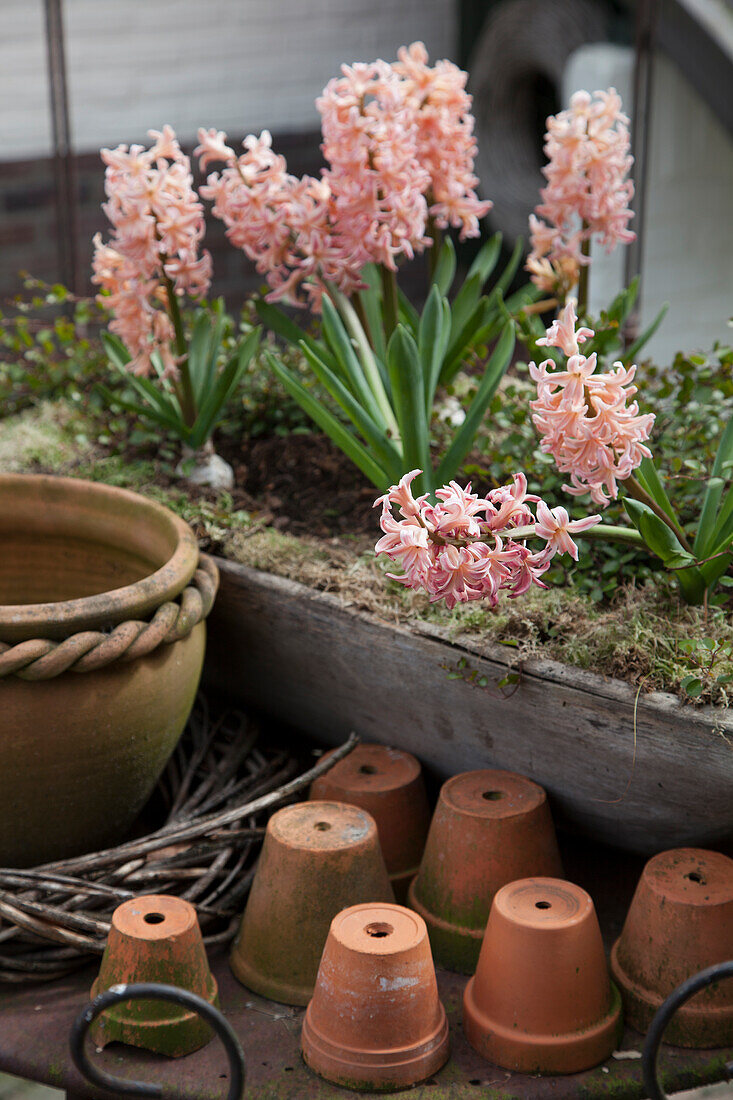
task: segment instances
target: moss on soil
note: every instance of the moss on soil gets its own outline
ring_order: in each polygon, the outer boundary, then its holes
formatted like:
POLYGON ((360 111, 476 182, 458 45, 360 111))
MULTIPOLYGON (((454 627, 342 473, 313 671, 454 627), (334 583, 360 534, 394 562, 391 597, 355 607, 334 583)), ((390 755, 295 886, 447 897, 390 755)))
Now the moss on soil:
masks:
MULTIPOLYGON (((252 567, 301 582, 323 592, 332 593, 349 606, 376 614, 387 622, 428 622, 441 626, 452 639, 461 635, 503 643, 518 667, 526 658, 541 656, 638 685, 642 691, 663 690, 682 694, 681 682, 696 671, 695 658, 681 651, 679 644, 706 637, 725 647, 725 653, 715 664, 715 675, 733 674, 733 623, 725 610, 681 605, 673 592, 654 585, 621 588, 611 606, 601 605, 564 587, 534 589, 518 600, 502 599, 495 611, 480 603, 460 605, 452 612, 386 578, 390 565, 374 559, 372 538, 342 536, 323 540, 290 535, 274 528, 266 510, 236 508, 231 494, 198 489, 175 479, 169 464, 147 460, 126 461, 90 441, 90 432, 81 415, 60 404, 43 403, 36 408, 0 421, 0 471, 53 472, 85 477, 141 492, 166 504, 192 524, 204 549, 252 567)), ((729 692, 710 678, 697 702, 729 706, 729 692)))
POLYGON ((43 402, 36 407, 0 421, 0 472, 24 472, 42 467, 51 468, 60 472, 73 468, 91 454, 92 448, 84 431, 84 425, 68 407, 59 403, 43 402))

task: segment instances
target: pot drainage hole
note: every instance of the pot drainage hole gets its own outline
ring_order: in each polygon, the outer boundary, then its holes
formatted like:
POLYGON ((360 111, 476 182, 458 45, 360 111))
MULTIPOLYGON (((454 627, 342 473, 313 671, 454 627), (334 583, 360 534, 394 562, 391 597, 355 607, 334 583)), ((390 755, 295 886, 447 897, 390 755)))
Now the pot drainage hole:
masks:
POLYGON ((314 829, 321 831, 326 831, 332 828, 330 822, 321 821, 314 823, 314 829))
POLYGON ((693 871, 686 874, 684 877, 689 880, 695 883, 700 884, 705 884, 705 880, 703 876, 698 872, 693 871))
POLYGON ((154 925, 158 924, 163 923, 165 919, 164 915, 156 912, 152 912, 145 914, 143 919, 146 923, 154 925))
POLYGON ((482 793, 481 797, 485 800, 490 801, 495 801, 500 799, 504 797, 504 792, 499 790, 490 790, 482 793))
POLYGON ((539 901, 535 903, 535 907, 539 909, 544 910, 551 908, 551 903, 544 901, 539 901))
POLYGON ((389 923, 383 922, 374 922, 366 926, 365 931, 368 935, 377 938, 382 938, 388 936, 393 933, 394 929, 389 923))
POLYGON ((377 769, 374 765, 365 764, 359 767, 359 773, 367 775, 372 775, 377 774, 377 769))

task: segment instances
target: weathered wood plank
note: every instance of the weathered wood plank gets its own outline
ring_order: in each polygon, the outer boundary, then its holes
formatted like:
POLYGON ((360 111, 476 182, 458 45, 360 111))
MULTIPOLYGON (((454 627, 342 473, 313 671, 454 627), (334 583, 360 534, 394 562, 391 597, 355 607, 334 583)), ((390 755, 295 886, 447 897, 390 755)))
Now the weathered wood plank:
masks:
POLYGON ((419 632, 343 606, 336 597, 220 559, 221 589, 210 623, 207 675, 210 684, 289 722, 329 745, 341 741, 352 728, 365 739, 397 745, 415 753, 442 777, 485 765, 506 768, 530 776, 548 788, 558 817, 598 839, 644 852, 686 844, 702 845, 733 837, 733 714, 722 709, 684 707, 675 697, 660 693, 639 696, 629 685, 545 660, 526 661, 518 688, 507 699, 497 686, 512 661, 503 646, 466 639, 451 642, 424 623, 419 632), (473 670, 488 683, 484 689, 464 678, 473 670))

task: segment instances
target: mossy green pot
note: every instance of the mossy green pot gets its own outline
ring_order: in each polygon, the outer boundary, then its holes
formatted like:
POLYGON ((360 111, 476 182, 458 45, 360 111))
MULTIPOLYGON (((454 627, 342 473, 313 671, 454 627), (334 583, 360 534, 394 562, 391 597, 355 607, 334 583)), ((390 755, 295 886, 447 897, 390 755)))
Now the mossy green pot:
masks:
MULTIPOLYGON (((99 974, 91 990, 92 999, 108 990, 142 982, 172 985, 196 994, 209 1004, 218 1006, 218 987, 209 967, 195 908, 184 899, 163 895, 143 895, 126 901, 115 910, 99 974)), ((194 1011, 168 1001, 136 999, 119 1002, 102 1012, 91 1028, 95 1045, 101 1047, 115 1041, 171 1057, 182 1057, 199 1049, 211 1040, 212 1032, 207 1022, 194 1011)))

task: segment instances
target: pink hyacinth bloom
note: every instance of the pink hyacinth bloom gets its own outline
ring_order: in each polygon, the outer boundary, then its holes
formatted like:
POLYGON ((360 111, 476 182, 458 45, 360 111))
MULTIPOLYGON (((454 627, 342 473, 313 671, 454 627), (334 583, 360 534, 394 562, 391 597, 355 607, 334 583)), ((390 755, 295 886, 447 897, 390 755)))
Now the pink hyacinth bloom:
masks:
POLYGON ((588 529, 601 519, 596 515, 572 522, 562 507, 551 511, 539 497, 527 493, 526 477, 519 472, 510 484, 491 491, 484 499, 453 482, 437 490, 438 505, 428 503, 427 494, 415 499, 409 486, 421 471, 413 470, 374 503, 381 506, 380 526, 384 534, 375 547, 376 554, 383 554, 402 568, 402 574, 386 574, 409 588, 427 592, 432 603, 443 598, 450 609, 460 603, 482 599, 495 606, 502 590, 515 599, 534 585, 546 587, 541 579, 556 553, 570 553, 577 561, 577 547, 569 534, 588 529), (523 541, 531 535, 544 539, 547 545, 538 553, 532 553, 523 541), (537 503, 537 519, 533 516, 529 503, 537 503), (394 516, 392 507, 397 506, 401 519, 394 516))
POLYGON ((211 259, 208 252, 199 252, 204 232, 203 208, 193 187, 189 161, 180 150, 174 130, 166 124, 162 131, 149 131, 154 144, 147 150, 137 145, 100 150, 105 165, 105 189, 108 201, 102 206, 113 227, 109 245, 103 243, 100 233, 94 237, 93 280, 104 292, 97 300, 115 314, 109 329, 120 337, 131 355, 130 369, 136 374, 147 375, 152 368, 151 356, 158 354, 165 374, 174 377, 178 368, 170 346, 175 332, 166 311, 169 293, 199 297, 206 294, 211 281, 211 259))
POLYGON ((193 155, 199 159, 199 166, 203 172, 211 162, 227 162, 235 157, 234 150, 226 144, 226 134, 222 131, 217 131, 213 128, 208 130, 199 129, 198 134, 199 144, 194 150, 193 155))
POLYGON ((342 65, 342 75, 330 81, 316 102, 321 118, 323 140, 322 151, 330 167, 325 172, 334 200, 334 218, 349 252, 361 257, 361 263, 376 262, 394 270, 398 256, 404 255, 410 258, 428 242, 425 232, 428 211, 425 196, 431 179, 417 156, 417 122, 414 111, 406 101, 402 82, 391 66, 381 60, 367 64, 342 65))
POLYGON ((429 212, 439 227, 444 229, 450 226, 461 229, 461 239, 479 235, 479 221, 493 206, 493 202, 480 200, 475 192, 479 182, 473 171, 477 147, 474 132, 475 121, 471 113, 472 97, 466 92, 467 74, 448 60, 438 61, 432 69, 428 64, 428 53, 422 41, 398 50, 398 61, 391 67, 402 79, 404 97, 416 120, 417 159, 429 175, 429 212))
POLYGON ((436 490, 435 494, 441 503, 433 507, 425 506, 424 513, 432 529, 441 535, 456 537, 463 535, 478 536, 482 528, 476 517, 486 508, 486 502, 472 493, 470 483, 463 489, 453 480, 447 487, 436 490))
POLYGON ((542 438, 541 449, 554 457, 559 471, 570 475, 570 483, 563 487, 574 496, 590 492, 593 502, 604 507, 618 495, 618 482, 625 480, 650 452, 645 442, 649 437, 654 421, 654 414, 640 414, 637 402, 631 400, 637 391, 633 381, 637 367, 615 363, 613 369, 604 373, 598 372, 595 352, 586 358, 577 346, 595 333, 589 329, 575 329, 575 304, 572 298, 540 343, 560 348, 568 357, 566 370, 559 369, 554 360, 529 364, 529 373, 537 385, 537 399, 530 403, 533 421, 542 438))
POLYGON ((492 574, 492 559, 481 551, 488 548, 483 544, 458 547, 453 545, 443 546, 437 550, 432 574, 429 578, 429 588, 431 603, 443 598, 450 610, 458 603, 494 596, 497 588, 496 578, 492 574))
POLYGON ((322 150, 327 164, 320 179, 290 175, 284 158, 273 153, 269 132, 245 138, 243 155, 231 150, 222 131, 200 129, 197 150, 202 170, 219 161, 224 168, 210 175, 200 193, 213 203, 213 214, 224 222, 229 240, 252 260, 270 287, 269 300, 286 299, 295 304, 306 302, 318 309, 326 284, 333 283, 348 296, 363 286, 359 272, 370 261, 395 270, 400 259, 411 259, 432 242, 426 231, 429 216, 440 228, 459 227, 463 238, 479 234, 478 221, 493 204, 478 199, 473 167, 476 148, 470 96, 465 92, 466 74, 446 60, 429 67, 424 45, 416 43, 399 51, 399 61, 391 65, 383 61, 342 66, 341 75, 330 81, 317 101, 323 136, 322 150))
POLYGON ((555 293, 563 300, 577 282, 580 267, 590 262, 582 249, 583 242, 596 238, 610 252, 620 243, 626 244, 634 240, 636 235, 627 227, 633 215, 629 205, 633 196, 633 182, 627 177, 634 160, 629 153, 629 120, 621 109, 621 100, 614 88, 604 92, 578 92, 572 98, 568 109, 548 118, 544 151, 549 161, 542 171, 548 182, 541 192, 541 202, 530 217, 530 240, 532 248, 526 265, 533 282, 545 291, 555 293))
POLYGON ((559 507, 552 510, 541 500, 537 506, 537 514, 536 533, 541 537, 547 540, 547 549, 553 554, 558 553, 568 553, 574 560, 578 561, 578 547, 569 535, 573 533, 579 533, 595 525, 601 520, 601 516, 597 514, 589 516, 579 520, 571 521, 566 509, 559 507))
POLYGON ((536 502, 539 498, 527 493, 527 480, 525 475, 521 472, 514 475, 512 484, 499 487, 490 491, 487 495, 488 504, 486 526, 490 530, 495 531, 510 527, 531 523, 533 518, 531 511, 528 507, 528 502, 536 502))
POLYGON ((181 152, 179 147, 174 129, 168 124, 164 124, 163 131, 152 130, 148 131, 148 136, 155 141, 150 150, 150 157, 155 164, 159 159, 170 161, 176 161, 179 157, 181 152))
POLYGON ((388 492, 377 499, 374 506, 382 504, 388 507, 393 504, 398 507, 402 516, 407 519, 413 519, 421 514, 421 507, 427 499, 427 493, 417 499, 412 495, 411 484, 422 471, 415 469, 403 475, 397 486, 392 486, 388 492))
POLYGON ((386 532, 377 544, 376 553, 385 553, 393 560, 399 562, 406 575, 422 578, 426 576, 432 563, 427 530, 415 523, 394 520, 388 507, 383 516, 382 529, 386 532))
POLYGON ((238 156, 226 145, 224 132, 200 130, 196 154, 200 156, 202 169, 218 159, 224 159, 224 169, 210 175, 200 190, 203 197, 213 202, 213 214, 224 222, 228 239, 252 260, 271 288, 268 300, 286 299, 296 303, 302 286, 314 305, 318 306, 326 282, 332 282, 348 295, 360 286, 360 257, 352 254, 335 223, 334 201, 328 181, 307 176, 299 178, 288 173, 285 158, 272 152, 270 132, 264 131, 258 138, 250 134, 243 142, 244 153, 238 156))
POLYGON ((592 329, 585 327, 576 328, 577 322, 576 305, 575 301, 571 299, 558 317, 552 323, 545 336, 536 341, 538 346, 555 346, 561 349, 566 356, 578 355, 580 345, 595 334, 592 329))

